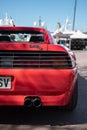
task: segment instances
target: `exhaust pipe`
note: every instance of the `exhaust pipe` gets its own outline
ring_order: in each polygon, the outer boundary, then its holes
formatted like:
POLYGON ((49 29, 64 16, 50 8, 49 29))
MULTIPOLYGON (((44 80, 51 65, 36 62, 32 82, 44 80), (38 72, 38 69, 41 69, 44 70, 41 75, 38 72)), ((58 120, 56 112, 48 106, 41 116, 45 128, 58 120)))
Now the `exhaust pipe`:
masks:
POLYGON ((32 105, 32 101, 31 98, 27 98, 29 97, 25 98, 24 102, 24 106, 29 107, 33 106, 32 105))
POLYGON ((34 98, 33 101, 33 106, 38 108, 39 107, 41 106, 41 102, 40 98, 34 98))
POLYGON ((32 107, 33 106, 37 108, 41 106, 41 99, 38 97, 26 97, 24 100, 24 106, 28 107, 32 107))

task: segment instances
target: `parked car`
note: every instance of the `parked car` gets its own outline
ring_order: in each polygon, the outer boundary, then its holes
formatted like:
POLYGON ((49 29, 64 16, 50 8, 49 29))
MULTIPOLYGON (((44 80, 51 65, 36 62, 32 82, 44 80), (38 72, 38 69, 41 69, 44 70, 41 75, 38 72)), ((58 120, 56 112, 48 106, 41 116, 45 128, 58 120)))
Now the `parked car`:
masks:
POLYGON ((62 46, 57 44, 56 43, 53 39, 50 33, 50 32, 43 28, 35 27, 19 27, 15 26, 11 27, 10 26, 8 27, 0 27, 0 106, 20 106, 35 107, 37 108, 41 106, 56 106, 60 107, 61 106, 69 110, 73 110, 76 107, 78 94, 78 72, 75 58, 73 56, 69 51, 62 46))

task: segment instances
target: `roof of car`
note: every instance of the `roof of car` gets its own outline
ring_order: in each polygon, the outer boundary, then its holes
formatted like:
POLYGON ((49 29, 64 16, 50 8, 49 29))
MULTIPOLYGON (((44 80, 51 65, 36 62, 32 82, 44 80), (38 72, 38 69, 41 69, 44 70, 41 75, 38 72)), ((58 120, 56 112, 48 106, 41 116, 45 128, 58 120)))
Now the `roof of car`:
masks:
POLYGON ((0 30, 30 30, 43 31, 41 32, 46 31, 47 31, 47 30, 41 27, 28 27, 24 26, 26 27, 22 26, 0 26, 0 30))

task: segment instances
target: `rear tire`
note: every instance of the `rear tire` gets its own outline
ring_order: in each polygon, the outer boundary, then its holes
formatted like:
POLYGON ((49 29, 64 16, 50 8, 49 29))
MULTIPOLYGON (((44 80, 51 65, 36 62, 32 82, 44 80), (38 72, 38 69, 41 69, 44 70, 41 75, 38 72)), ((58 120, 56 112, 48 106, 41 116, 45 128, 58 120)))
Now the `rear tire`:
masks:
POLYGON ((72 97, 68 105, 66 107, 65 105, 65 110, 71 111, 75 109, 77 105, 78 97, 78 79, 75 84, 75 85, 72 97))

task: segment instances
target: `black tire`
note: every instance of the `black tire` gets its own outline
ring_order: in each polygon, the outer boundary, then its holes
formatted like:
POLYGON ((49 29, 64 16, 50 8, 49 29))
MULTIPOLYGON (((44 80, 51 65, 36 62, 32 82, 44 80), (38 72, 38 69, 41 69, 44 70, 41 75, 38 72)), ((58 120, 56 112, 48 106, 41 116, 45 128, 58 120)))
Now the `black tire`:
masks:
POLYGON ((78 97, 78 79, 75 84, 75 85, 72 97, 68 105, 66 107, 65 105, 65 110, 71 111, 75 109, 77 105, 78 97))

